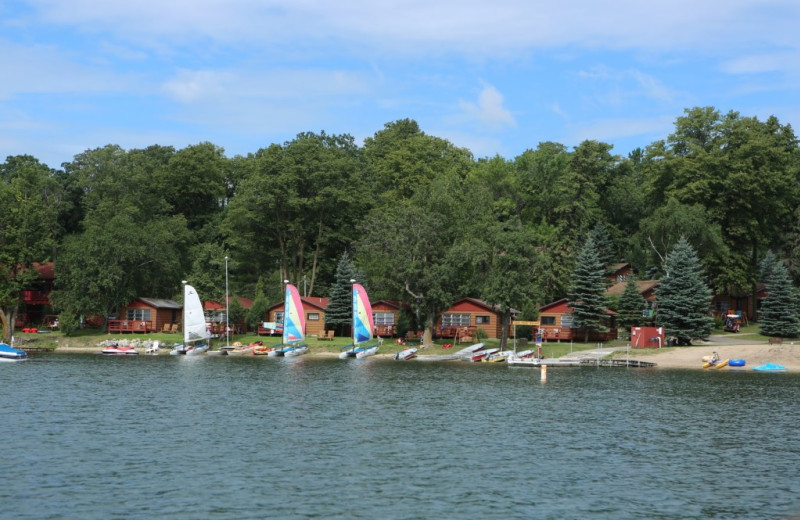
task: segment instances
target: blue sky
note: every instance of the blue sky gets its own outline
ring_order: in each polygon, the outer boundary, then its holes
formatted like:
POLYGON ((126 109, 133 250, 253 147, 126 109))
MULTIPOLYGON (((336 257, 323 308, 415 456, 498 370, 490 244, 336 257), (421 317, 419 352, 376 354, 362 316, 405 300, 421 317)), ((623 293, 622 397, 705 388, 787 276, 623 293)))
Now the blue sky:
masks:
POLYGON ((571 148, 587 138, 608 142, 622 155, 668 135, 684 109, 702 105, 764 119, 773 114, 796 129, 800 121, 800 7, 798 0, 652 0, 483 0, 336 0, 0 0, 0 158, 29 153, 54 168, 86 150, 114 143, 129 149, 158 144, 180 148, 207 140, 224 148, 229 157, 293 139, 300 132, 350 133, 360 144, 393 120, 414 118, 425 132, 471 150, 477 158, 498 155, 512 158, 543 141, 557 141, 571 148))

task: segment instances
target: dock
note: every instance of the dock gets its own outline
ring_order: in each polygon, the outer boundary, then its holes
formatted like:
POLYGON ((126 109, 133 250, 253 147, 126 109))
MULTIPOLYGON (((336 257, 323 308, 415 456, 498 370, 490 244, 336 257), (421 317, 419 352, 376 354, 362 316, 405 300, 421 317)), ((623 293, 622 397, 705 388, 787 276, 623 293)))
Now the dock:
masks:
POLYGON ((537 368, 545 365, 548 367, 632 367, 637 368, 652 367, 656 366, 656 363, 630 359, 608 359, 586 358, 554 358, 548 359, 526 358, 517 358, 509 357, 507 361, 509 366, 517 366, 537 368))

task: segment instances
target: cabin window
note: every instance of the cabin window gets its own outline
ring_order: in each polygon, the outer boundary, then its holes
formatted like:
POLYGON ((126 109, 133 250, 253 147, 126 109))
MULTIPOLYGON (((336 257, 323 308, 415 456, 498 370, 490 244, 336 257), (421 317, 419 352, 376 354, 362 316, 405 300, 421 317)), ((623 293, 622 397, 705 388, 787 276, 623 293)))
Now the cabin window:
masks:
POLYGON ((555 316, 542 316, 540 319, 540 324, 543 325, 555 325, 555 316))
POLYGON ((482 315, 484 316, 476 316, 476 325, 485 324, 489 324, 490 322, 490 316, 486 315, 482 315))
POLYGON ((449 313, 442 315, 442 327, 449 327, 470 326, 470 314, 466 313, 466 314, 449 313))
POLYGON ((561 318, 561 326, 567 328, 571 328, 573 324, 573 316, 571 315, 562 315, 561 318))
POLYGON ((717 311, 722 312, 726 312, 729 310, 730 306, 730 302, 725 300, 715 301, 715 307, 717 311))
POLYGON ((276 311, 274 315, 274 318, 275 322, 279 323, 283 323, 284 319, 284 311, 276 311))
POLYGON ((318 313, 308 313, 307 316, 307 320, 310 321, 319 321, 320 319, 320 314, 318 313))
POLYGON ((377 312, 373 314, 374 325, 394 325, 395 321, 395 317, 394 313, 388 312, 377 312))
POLYGON ((126 319, 133 321, 151 321, 151 309, 132 308, 134 309, 128 309, 126 313, 126 319))

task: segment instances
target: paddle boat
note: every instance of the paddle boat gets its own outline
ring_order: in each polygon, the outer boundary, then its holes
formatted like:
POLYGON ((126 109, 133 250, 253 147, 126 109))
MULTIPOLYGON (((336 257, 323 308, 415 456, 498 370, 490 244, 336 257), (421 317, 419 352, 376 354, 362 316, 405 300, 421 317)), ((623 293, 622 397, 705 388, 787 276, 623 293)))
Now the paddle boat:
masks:
POLYGON ((13 362, 22 361, 27 359, 27 353, 23 350, 18 349, 14 348, 9 345, 4 343, 0 343, 0 362, 13 362))

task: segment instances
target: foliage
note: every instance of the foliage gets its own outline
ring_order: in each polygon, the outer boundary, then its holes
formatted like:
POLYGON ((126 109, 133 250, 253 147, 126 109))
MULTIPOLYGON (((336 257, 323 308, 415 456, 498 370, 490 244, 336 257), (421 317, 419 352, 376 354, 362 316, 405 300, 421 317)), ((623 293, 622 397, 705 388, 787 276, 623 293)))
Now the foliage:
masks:
POLYGON ((584 331, 584 341, 588 341, 589 331, 607 331, 604 321, 608 304, 605 294, 605 285, 604 276, 605 268, 599 259, 594 242, 590 237, 585 243, 578 257, 571 288, 568 294, 568 305, 572 310, 573 328, 584 331))
POLYGON ((350 258, 346 250, 340 257, 336 271, 335 280, 331 287, 329 297, 329 304, 326 309, 325 318, 325 324, 326 328, 337 330, 337 334, 342 335, 345 328, 351 325, 353 317, 352 290, 352 284, 351 280, 355 279, 363 285, 363 281, 358 278, 356 269, 350 258))
POLYGON ((705 337, 712 331, 713 320, 710 315, 711 291, 705 281, 702 267, 695 251, 685 238, 681 238, 672 250, 667 255, 665 261, 666 276, 662 279, 657 291, 658 304, 657 315, 657 325, 665 327, 667 337, 675 337, 679 345, 689 345, 693 339, 705 337))
POLYGON ((57 219, 62 193, 49 168, 34 158, 26 155, 7 158, 5 163, 0 164, 0 206, 2 213, 0 220, 0 321, 2 325, 2 342, 10 342, 22 295, 21 291, 29 286, 38 276, 33 264, 47 262, 56 242, 57 219))
POLYGON ((797 292, 793 286, 787 268, 780 262, 775 262, 769 271, 766 286, 767 295, 763 300, 759 315, 760 333, 765 336, 784 337, 797 337, 800 332, 800 318, 798 312, 797 292))
POLYGON ((635 277, 631 276, 626 283, 625 289, 619 299, 617 308, 618 316, 617 318, 619 327, 628 333, 632 327, 640 326, 643 320, 642 313, 646 306, 646 301, 637 288, 635 277))
POLYGON ((271 306, 270 302, 267 298, 265 291, 265 282, 263 278, 260 278, 256 286, 255 297, 251 306, 246 315, 246 323, 252 330, 256 330, 261 323, 265 320, 268 311, 271 306))

